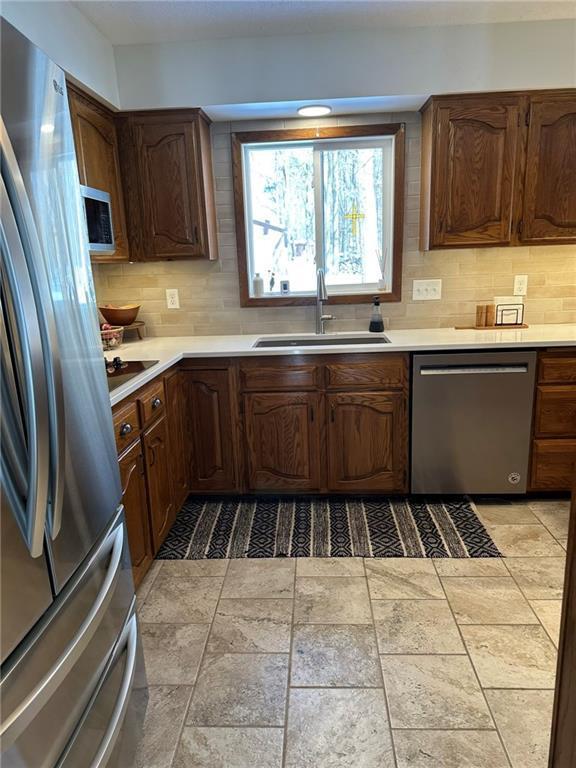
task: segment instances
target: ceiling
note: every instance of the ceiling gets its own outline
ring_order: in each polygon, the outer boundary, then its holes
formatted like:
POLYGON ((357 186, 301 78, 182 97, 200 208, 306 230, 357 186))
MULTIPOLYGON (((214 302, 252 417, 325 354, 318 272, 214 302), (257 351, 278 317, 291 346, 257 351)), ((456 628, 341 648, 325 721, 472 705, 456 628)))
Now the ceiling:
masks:
POLYGON ((427 26, 550 20, 576 18, 576 2, 571 0, 284 0, 77 0, 73 3, 114 45, 199 40, 206 39, 344 32, 352 28, 378 29, 393 26, 427 26))

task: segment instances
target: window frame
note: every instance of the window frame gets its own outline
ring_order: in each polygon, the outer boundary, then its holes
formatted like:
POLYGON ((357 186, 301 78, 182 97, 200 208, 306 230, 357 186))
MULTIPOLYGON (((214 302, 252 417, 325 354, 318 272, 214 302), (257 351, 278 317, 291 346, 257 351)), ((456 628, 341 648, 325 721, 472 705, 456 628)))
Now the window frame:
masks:
POLYGON ((392 255, 392 285, 390 291, 376 291, 356 293, 329 294, 328 304, 352 304, 371 303, 376 294, 382 302, 401 302, 404 205, 405 155, 405 123, 388 123, 361 126, 333 127, 320 127, 263 131, 235 132, 231 134, 234 201, 240 296, 241 307, 290 306, 302 306, 316 304, 315 295, 250 297, 250 274, 245 215, 246 211, 243 166, 243 148, 244 144, 320 141, 324 139, 341 139, 394 137, 394 151, 393 160, 394 176, 393 199, 393 219, 394 225, 392 255))

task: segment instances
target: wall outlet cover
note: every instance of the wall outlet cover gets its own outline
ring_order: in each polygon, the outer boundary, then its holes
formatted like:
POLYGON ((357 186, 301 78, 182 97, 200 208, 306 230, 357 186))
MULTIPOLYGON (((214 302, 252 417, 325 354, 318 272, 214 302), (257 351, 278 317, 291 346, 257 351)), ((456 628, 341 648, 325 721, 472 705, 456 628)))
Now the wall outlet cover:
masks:
POLYGON ((514 290, 513 292, 515 296, 526 296, 527 292, 528 279, 528 275, 516 275, 514 279, 514 290))
POLYGON ((168 309, 180 309, 179 294, 178 289, 166 289, 166 303, 168 309))
POLYGON ((430 300, 437 300, 441 299, 442 291, 442 279, 431 279, 429 280, 413 280, 413 301, 430 300))

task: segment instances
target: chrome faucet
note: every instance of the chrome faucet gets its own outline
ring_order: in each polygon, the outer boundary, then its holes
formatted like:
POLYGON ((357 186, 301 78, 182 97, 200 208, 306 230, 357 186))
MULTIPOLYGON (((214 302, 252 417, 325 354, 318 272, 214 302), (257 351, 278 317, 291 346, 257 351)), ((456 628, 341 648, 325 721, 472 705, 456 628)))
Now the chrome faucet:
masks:
POLYGON ((324 325, 326 321, 335 319, 333 315, 329 314, 323 314, 323 303, 328 300, 328 296, 325 283, 324 269, 320 268, 317 271, 317 287, 316 310, 316 334, 324 334, 325 332, 324 325))

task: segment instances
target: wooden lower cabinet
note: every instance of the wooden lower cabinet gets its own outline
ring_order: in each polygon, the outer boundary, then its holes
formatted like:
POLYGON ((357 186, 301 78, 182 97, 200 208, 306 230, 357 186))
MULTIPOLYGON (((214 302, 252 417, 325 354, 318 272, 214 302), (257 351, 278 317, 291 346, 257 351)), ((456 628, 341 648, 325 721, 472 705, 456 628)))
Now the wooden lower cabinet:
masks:
POLYGON ((154 551, 158 550, 175 519, 176 513, 174 502, 171 479, 171 468, 167 421, 166 416, 162 416, 143 433, 143 441, 146 466, 146 476, 151 528, 154 551))
POLYGON ((234 427, 232 414, 230 372, 224 368, 213 370, 184 370, 186 390, 191 417, 192 458, 191 463, 191 490, 196 491, 232 491, 237 489, 234 427))
POLYGON ((119 467, 122 489, 122 500, 125 510, 125 514, 135 587, 138 586, 149 567, 154 557, 152 547, 149 523, 143 450, 139 439, 119 457, 119 467))
POLYGON ((576 473, 576 439, 537 439, 533 441, 532 456, 532 464, 530 490, 537 491, 568 491, 573 484, 576 473))
POLYGON ((320 462, 320 415, 319 411, 320 395, 311 392, 295 393, 274 392, 244 395, 244 419, 246 440, 248 485, 250 490, 270 489, 285 490, 319 490, 321 481, 320 462))
POLYGON ((327 484, 328 490, 353 492, 376 491, 390 491, 401 492, 407 490, 408 433, 407 424, 406 399, 403 392, 344 392, 327 395, 327 415, 328 421, 327 440, 328 474, 327 484))
POLYGON ((184 374, 177 370, 170 373, 164 380, 168 409, 167 413, 170 453, 170 462, 175 510, 178 512, 188 496, 190 484, 190 460, 191 456, 190 447, 191 438, 186 395, 184 374))

